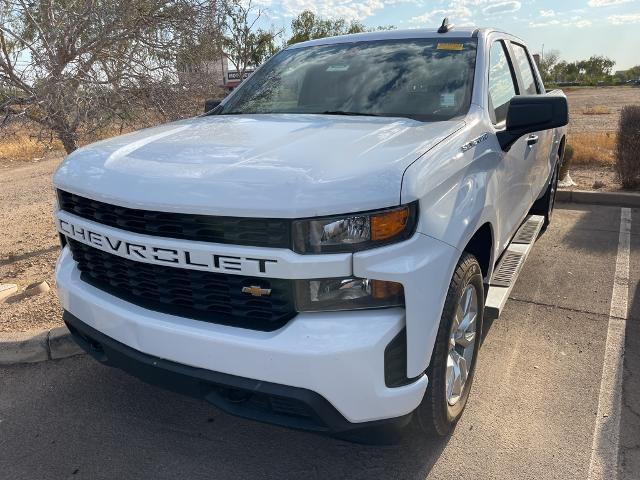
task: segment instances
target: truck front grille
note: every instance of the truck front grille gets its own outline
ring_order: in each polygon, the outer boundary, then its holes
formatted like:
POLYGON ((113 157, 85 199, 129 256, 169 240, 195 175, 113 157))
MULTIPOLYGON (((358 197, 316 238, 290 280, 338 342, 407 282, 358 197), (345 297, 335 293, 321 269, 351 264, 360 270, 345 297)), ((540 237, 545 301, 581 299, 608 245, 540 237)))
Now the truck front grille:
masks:
POLYGON ((153 211, 128 208, 101 202, 58 190, 59 209, 95 222, 132 232, 164 237, 227 244, 262 247, 291 248, 291 222, 286 219, 254 218, 203 215, 153 211))
POLYGON ((263 331, 273 331, 283 326, 296 314, 292 282, 288 280, 257 278, 235 275, 230 275, 142 263, 123 258, 94 248, 69 238, 68 245, 81 273, 82 280, 97 288, 124 300, 150 310, 204 321, 263 331), (255 297, 241 291, 244 287, 256 286, 272 290, 269 297, 255 297))

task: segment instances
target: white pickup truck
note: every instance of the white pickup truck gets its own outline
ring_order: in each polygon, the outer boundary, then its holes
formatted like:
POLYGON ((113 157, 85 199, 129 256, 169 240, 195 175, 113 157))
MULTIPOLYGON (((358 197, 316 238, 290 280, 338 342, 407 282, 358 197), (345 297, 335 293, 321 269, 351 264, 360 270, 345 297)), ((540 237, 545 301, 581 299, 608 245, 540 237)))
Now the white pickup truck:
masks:
POLYGON ((393 437, 412 420, 426 431, 444 435, 453 429, 468 401, 484 320, 497 316, 534 240, 551 217, 568 120, 567 101, 561 91, 546 92, 535 64, 522 39, 492 29, 452 29, 446 21, 440 29, 375 32, 316 40, 290 46, 271 58, 234 92, 202 116, 132 133, 86 146, 68 156, 53 176, 58 199, 55 214, 63 249, 56 268, 56 281, 67 325, 79 344, 99 361, 123 369, 147 381, 208 400, 228 413, 271 423, 367 441, 393 437))

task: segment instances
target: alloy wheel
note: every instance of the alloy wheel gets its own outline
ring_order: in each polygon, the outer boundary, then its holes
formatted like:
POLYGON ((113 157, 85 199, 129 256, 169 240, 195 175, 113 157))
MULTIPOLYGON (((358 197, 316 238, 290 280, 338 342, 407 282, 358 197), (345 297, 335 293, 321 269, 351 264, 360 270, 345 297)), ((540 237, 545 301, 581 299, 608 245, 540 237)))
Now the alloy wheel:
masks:
POLYGON ((449 336, 449 348, 447 360, 446 383, 446 395, 448 404, 453 407, 459 402, 463 394, 470 370, 476 346, 477 334, 478 300, 478 295, 474 285, 468 285, 460 298, 449 336))

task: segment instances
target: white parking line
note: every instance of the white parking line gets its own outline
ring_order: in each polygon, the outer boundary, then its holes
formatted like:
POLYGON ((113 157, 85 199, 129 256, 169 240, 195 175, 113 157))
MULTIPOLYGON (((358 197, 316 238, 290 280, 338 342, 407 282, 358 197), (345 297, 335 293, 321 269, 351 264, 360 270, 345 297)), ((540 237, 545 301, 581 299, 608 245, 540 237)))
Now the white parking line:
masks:
POLYGON ((591 458, 588 475, 589 480, 605 479, 614 480, 618 478, 618 457, 620 426, 623 361, 628 300, 631 210, 623 207, 621 214, 618 249, 610 310, 602 376, 599 395, 597 415, 594 430, 591 458))

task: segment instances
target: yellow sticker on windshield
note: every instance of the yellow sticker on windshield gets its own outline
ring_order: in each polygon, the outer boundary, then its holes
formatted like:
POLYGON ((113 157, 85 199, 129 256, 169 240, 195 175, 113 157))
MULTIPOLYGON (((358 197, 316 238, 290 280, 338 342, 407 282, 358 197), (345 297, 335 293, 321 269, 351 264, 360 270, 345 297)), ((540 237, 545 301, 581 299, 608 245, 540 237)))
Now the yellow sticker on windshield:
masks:
POLYGON ((464 48, 464 44, 460 43, 438 43, 437 45, 437 49, 440 50, 458 51, 462 51, 464 48))

